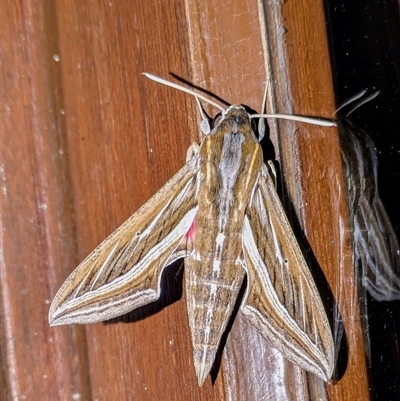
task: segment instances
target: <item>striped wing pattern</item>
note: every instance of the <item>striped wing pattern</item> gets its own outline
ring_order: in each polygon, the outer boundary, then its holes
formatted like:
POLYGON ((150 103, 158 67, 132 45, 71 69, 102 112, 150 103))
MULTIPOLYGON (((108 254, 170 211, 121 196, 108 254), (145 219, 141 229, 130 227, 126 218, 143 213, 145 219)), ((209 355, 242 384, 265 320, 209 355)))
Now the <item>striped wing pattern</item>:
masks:
POLYGON ((181 248, 175 258, 174 253, 192 224, 196 211, 195 187, 196 183, 196 168, 197 158, 194 157, 175 175, 147 202, 96 248, 69 276, 56 295, 50 308, 49 317, 51 325, 98 322, 122 315, 136 308, 157 300, 160 295, 159 281, 164 267, 179 257, 185 256, 181 248))
POLYGON ((251 202, 247 210, 243 228, 243 249, 248 278, 248 289, 240 311, 256 326, 267 341, 288 359, 325 380, 330 380, 334 366, 334 346, 330 328, 322 302, 310 271, 305 261, 286 216, 271 178, 265 166, 251 202))

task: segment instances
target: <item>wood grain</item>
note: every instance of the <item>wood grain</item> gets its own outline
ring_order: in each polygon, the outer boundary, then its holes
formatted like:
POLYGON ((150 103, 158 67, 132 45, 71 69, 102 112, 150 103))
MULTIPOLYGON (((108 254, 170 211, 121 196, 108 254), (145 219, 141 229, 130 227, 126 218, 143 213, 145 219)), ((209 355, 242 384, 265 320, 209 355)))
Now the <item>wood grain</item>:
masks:
POLYGON ((1 386, 6 392, 3 399, 71 399, 72 395, 82 384, 83 377, 80 373, 77 357, 80 349, 78 342, 82 327, 75 331, 70 328, 54 331, 49 328, 46 315, 55 284, 61 280, 63 275, 77 260, 71 187, 61 111, 60 81, 60 69, 52 57, 56 52, 56 39, 54 29, 49 23, 52 10, 28 2, 8 4, 2 8, 3 77, 2 82, 2 248, 1 275, 2 309, 2 353, 5 358, 1 360, 7 370, 1 386))
MULTIPOLYGON (((231 103, 243 103, 259 111, 265 82, 269 78, 275 94, 269 107, 280 112, 329 117, 335 108, 322 1, 310 7, 307 1, 287 2, 244 0, 238 2, 157 0, 151 2, 58 0, 54 3, 29 1, 4 3, 2 12, 2 157, 0 175, 2 187, 1 335, 1 399, 59 400, 255 400, 284 392, 287 400, 309 399, 325 390, 266 346, 251 326, 237 318, 229 335, 220 370, 199 389, 194 371, 184 292, 180 293, 181 282, 173 269, 166 278, 166 291, 160 303, 108 324, 49 328, 47 321, 49 302, 69 272, 101 241, 165 183, 184 162, 188 144, 199 139, 198 118, 193 99, 147 80, 140 74, 145 71, 168 78, 171 73, 207 89, 231 103)), ((304 246, 310 245, 313 263, 326 279, 345 325, 349 353, 346 369, 339 382, 327 386, 329 401, 369 400, 366 366, 353 271, 338 138, 335 130, 271 122, 271 137, 291 202, 290 209, 305 235, 304 246)))

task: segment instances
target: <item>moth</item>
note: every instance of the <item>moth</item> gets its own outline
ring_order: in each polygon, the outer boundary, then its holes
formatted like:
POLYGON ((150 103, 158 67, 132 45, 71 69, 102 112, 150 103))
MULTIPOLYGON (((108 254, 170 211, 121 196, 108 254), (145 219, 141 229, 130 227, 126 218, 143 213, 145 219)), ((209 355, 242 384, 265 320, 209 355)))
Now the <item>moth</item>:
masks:
POLYGON ((149 74, 144 74, 149 78, 192 94, 198 102, 203 119, 200 126, 205 135, 198 149, 181 169, 146 203, 97 247, 70 275, 56 294, 49 312, 50 325, 94 323, 117 317, 158 299, 161 291, 160 278, 164 268, 179 258, 184 258, 185 281, 188 316, 192 342, 194 363, 199 385, 203 384, 212 367, 221 338, 226 328, 244 279, 247 276, 247 287, 239 310, 259 331, 266 340, 289 360, 325 380, 330 380, 334 366, 334 344, 327 316, 317 288, 285 213, 275 187, 274 178, 264 161, 259 141, 263 135, 265 127, 264 119, 269 117, 284 118, 323 125, 336 125, 333 121, 281 115, 257 114, 250 115, 242 105, 232 105, 226 109, 197 93, 149 74), (199 98, 219 108, 221 112, 212 120, 204 114, 199 98), (254 119, 259 119, 258 138, 254 119))

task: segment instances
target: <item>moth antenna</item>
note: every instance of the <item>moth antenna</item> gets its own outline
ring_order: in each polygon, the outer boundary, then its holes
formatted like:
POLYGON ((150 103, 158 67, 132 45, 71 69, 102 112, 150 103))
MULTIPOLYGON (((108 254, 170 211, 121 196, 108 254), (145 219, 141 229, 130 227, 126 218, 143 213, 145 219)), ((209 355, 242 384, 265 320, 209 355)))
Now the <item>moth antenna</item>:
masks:
MULTIPOLYGON (((269 80, 267 80, 265 87, 262 104, 261 108, 261 112, 262 114, 266 113, 266 109, 267 95, 269 87, 269 80)), ((259 140, 261 141, 265 134, 265 127, 266 127, 264 118, 260 118, 259 121, 258 126, 259 140)))
MULTIPOLYGON (((333 120, 319 119, 299 116, 278 114, 255 114, 249 117, 254 118, 274 118, 290 120, 309 123, 311 124, 323 126, 338 126, 333 120)), ((187 93, 197 98, 202 100, 211 105, 217 108, 223 112, 225 108, 213 101, 198 93, 183 86, 176 84, 164 79, 149 73, 143 73, 141 74, 152 80, 159 83, 187 93)))
POLYGON ((368 90, 366 88, 355 95, 351 97, 339 106, 335 111, 332 116, 334 116, 339 111, 343 108, 357 100, 366 94, 368 90))
POLYGON ((315 125, 323 126, 327 127, 332 126, 337 126, 337 124, 334 120, 315 118, 300 116, 295 115, 277 114, 254 114, 249 117, 252 118, 274 118, 294 121, 303 122, 315 125))
MULTIPOLYGON (((346 114, 346 118, 350 116, 356 109, 362 106, 376 97, 380 94, 380 90, 377 90, 359 102, 355 104, 355 106, 346 114)), ((346 101, 338 107, 334 114, 335 114, 342 109, 352 103, 361 98, 366 94, 368 90, 364 88, 364 90, 353 96, 346 101)))
POLYGON ((222 106, 215 102, 198 93, 183 86, 169 81, 149 73, 143 73, 141 74, 152 80, 159 83, 173 88, 182 91, 202 100, 211 105, 212 105, 222 111, 226 110, 222 106))
POLYGON ((358 108, 362 106, 376 97, 380 94, 380 90, 376 91, 371 94, 354 106, 346 115, 346 117, 348 117, 358 108))
POLYGON ((264 114, 266 113, 266 109, 267 97, 270 81, 269 79, 268 79, 265 85, 264 93, 263 98, 261 109, 261 113, 264 114))

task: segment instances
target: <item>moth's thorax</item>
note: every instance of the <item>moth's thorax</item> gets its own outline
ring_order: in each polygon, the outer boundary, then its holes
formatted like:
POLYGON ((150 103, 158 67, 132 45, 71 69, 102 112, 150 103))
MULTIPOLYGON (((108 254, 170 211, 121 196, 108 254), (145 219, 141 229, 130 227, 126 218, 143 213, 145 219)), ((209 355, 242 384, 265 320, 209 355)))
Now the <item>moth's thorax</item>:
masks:
POLYGON ((199 207, 218 206, 224 210, 229 207, 235 202, 234 211, 243 214, 244 208, 248 201, 262 165, 262 151, 252 129, 250 117, 242 106, 234 105, 223 112, 221 120, 204 140, 200 149, 199 159, 200 167, 200 174, 199 207))

